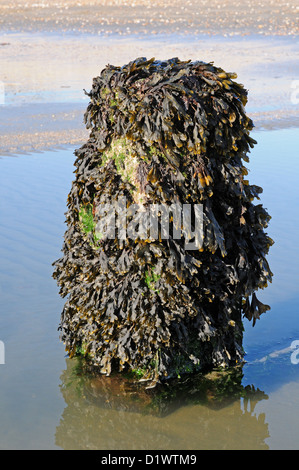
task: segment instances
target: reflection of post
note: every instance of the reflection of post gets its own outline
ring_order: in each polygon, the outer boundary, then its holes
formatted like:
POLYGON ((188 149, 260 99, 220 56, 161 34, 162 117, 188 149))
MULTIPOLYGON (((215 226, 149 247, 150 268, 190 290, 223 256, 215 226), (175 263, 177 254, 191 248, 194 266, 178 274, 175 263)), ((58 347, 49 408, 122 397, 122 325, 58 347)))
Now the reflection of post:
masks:
POLYGON ((4 105, 5 103, 5 89, 4 82, 0 81, 0 105, 4 105))
POLYGON ((0 364, 5 364, 5 347, 3 341, 0 341, 0 364))
POLYGON ((269 450, 266 440, 270 435, 264 413, 259 413, 255 406, 269 397, 263 392, 250 385, 243 386, 243 367, 204 374, 195 374, 184 380, 174 379, 171 386, 161 384, 149 393, 133 378, 116 373, 110 377, 90 373, 89 363, 75 358, 66 358, 66 366, 60 377, 60 390, 65 403, 65 407, 57 424, 55 436, 55 444, 63 449, 108 449, 119 444, 115 436, 117 432, 123 446, 131 447, 133 441, 138 448, 154 449, 161 445, 161 435, 165 446, 171 448, 177 439, 189 443, 189 448, 237 449, 244 450, 269 450), (163 430, 158 434, 153 424, 158 417, 163 420, 163 430), (178 410, 180 417, 190 425, 182 427, 176 418, 178 410), (201 430, 204 421, 204 434, 201 430), (220 420, 214 417, 220 415, 220 420))

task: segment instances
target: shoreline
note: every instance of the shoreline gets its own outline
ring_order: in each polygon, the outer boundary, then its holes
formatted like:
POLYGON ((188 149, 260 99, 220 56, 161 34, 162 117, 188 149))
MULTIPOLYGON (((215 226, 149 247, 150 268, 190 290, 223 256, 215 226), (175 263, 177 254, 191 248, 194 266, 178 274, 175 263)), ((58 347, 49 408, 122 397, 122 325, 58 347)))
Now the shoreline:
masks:
POLYGON ((32 0, 0 0, 0 31, 6 28, 12 31, 77 31, 108 34, 112 32, 117 32, 122 35, 127 35, 135 31, 155 35, 162 31, 177 33, 190 31, 193 35, 205 33, 214 34, 218 32, 229 34, 250 34, 254 31, 266 35, 283 35, 298 34, 298 3, 294 0, 244 0, 240 2, 229 0, 222 2, 218 0, 186 0, 182 6, 181 0, 82 0, 78 2, 74 0, 56 0, 52 2, 45 0, 36 1, 32 0))
POLYGON ((91 89, 92 81, 108 63, 121 66, 138 57, 154 57, 159 60, 174 57, 211 62, 229 72, 237 72, 237 80, 249 91, 246 112, 253 120, 256 129, 271 129, 287 127, 299 127, 299 94, 294 88, 299 80, 299 64, 298 29, 294 28, 299 11, 294 1, 282 2, 275 0, 266 0, 262 3, 249 0, 245 2, 249 10, 241 14, 242 7, 235 8, 235 2, 228 0, 223 4, 215 0, 187 0, 181 9, 179 0, 134 0, 133 4, 127 0, 103 0, 96 2, 81 0, 79 9, 74 0, 57 0, 51 5, 42 0, 38 3, 28 0, 0 0, 0 155, 28 153, 45 149, 82 145, 89 136, 82 119, 89 100, 82 91, 91 89), (97 23, 100 14, 106 35, 95 33, 92 25, 97 23), (140 21, 151 25, 146 34, 140 33, 140 21), (203 30, 200 34, 196 34, 196 21, 202 21, 203 30), (192 15, 188 24, 188 35, 182 25, 192 15), (203 21, 197 15, 199 6, 203 16, 203 21), (279 24, 283 28, 284 34, 279 33, 279 24), (217 18, 222 25, 217 30, 217 18), (246 21, 246 28, 239 27, 246 21), (75 27, 81 20, 81 27, 75 27), (116 34, 118 28, 122 34, 116 34), (167 23, 170 28, 163 28, 167 23))
MULTIPOLYGON (((13 130, 9 132, 1 128, 0 133, 0 157, 11 156, 18 156, 24 154, 39 153, 49 150, 58 150, 73 147, 78 148, 86 142, 89 136, 89 132, 85 127, 83 120, 83 115, 86 108, 76 108, 76 103, 74 103, 74 109, 65 114, 58 107, 56 112, 53 116, 56 107, 51 104, 45 104, 46 108, 48 107, 52 110, 47 114, 43 103, 43 120, 40 113, 36 113, 37 109, 30 105, 22 106, 26 110, 27 118, 21 131, 13 130), (70 115, 75 116, 70 127, 69 122, 70 115), (40 130, 42 126, 44 129, 40 130)), ((271 113, 246 113, 252 118, 254 125, 254 129, 250 132, 259 131, 269 131, 281 129, 299 128, 299 116, 297 115, 292 118, 283 115, 282 118, 272 116, 271 113)), ((0 116, 2 115, 0 106, 0 116)))

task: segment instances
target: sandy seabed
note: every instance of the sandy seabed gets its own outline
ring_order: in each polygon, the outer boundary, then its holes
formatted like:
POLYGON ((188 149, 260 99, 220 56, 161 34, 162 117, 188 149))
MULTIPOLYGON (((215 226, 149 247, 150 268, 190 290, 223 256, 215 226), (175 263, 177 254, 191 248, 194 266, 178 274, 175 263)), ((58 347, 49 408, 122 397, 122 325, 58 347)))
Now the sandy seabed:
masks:
POLYGON ((298 25, 299 8, 296 1, 283 2, 274 0, 235 2, 228 0, 224 2, 213 0, 188 0, 183 5, 177 0, 138 0, 62 1, 0 1, 0 154, 13 154, 63 146, 79 146, 87 139, 87 133, 83 121, 83 116, 88 100, 83 90, 90 90, 93 78, 108 64, 121 65, 140 56, 159 59, 175 58, 208 61, 228 71, 237 73, 239 82, 243 83, 249 94, 247 109, 257 128, 267 128, 299 126, 299 66, 298 25))

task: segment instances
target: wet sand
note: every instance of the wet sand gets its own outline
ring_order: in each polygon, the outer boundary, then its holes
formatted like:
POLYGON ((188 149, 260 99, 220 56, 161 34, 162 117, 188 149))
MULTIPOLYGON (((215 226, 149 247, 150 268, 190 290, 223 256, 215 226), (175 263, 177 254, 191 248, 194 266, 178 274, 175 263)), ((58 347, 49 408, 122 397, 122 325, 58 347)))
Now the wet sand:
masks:
POLYGON ((229 0, 222 2, 218 0, 163 0, 82 0, 78 1, 72 0, 36 0, 0 0, 0 28, 12 31, 66 31, 98 33, 107 35, 117 33, 121 35, 136 34, 147 34, 173 33, 182 35, 187 34, 201 34, 250 35, 254 32, 264 35, 298 35, 298 2, 294 0, 239 0, 235 1, 229 0))
POLYGON ((299 126, 299 105, 295 88, 299 75, 298 20, 299 9, 295 1, 279 2, 275 0, 235 2, 230 0, 223 3, 213 0, 189 0, 182 6, 178 0, 153 1, 145 0, 103 0, 96 2, 64 0, 55 2, 9 1, 0 1, 0 154, 12 154, 70 145, 80 146, 88 136, 83 121, 83 114, 88 102, 83 89, 90 90, 93 78, 108 64, 122 65, 139 56, 162 58, 176 57, 195 60, 212 61, 216 65, 238 74, 238 79, 249 92, 247 111, 254 121, 257 128, 270 128, 299 126))

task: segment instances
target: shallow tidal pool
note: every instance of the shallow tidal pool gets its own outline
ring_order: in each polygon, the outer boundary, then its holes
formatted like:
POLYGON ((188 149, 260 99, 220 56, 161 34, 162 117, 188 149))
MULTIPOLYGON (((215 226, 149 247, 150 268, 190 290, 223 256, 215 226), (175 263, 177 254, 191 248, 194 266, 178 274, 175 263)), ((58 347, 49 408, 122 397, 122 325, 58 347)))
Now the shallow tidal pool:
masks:
POLYGON ((74 148, 12 157, 0 156, 0 293, 1 297, 0 338, 4 351, 0 366, 0 449, 79 449, 135 450, 259 449, 299 449, 299 353, 295 342, 299 340, 298 298, 299 246, 298 182, 299 162, 297 153, 298 129, 277 130, 251 132, 258 143, 251 152, 248 166, 250 183, 262 186, 264 190, 260 200, 272 217, 267 233, 275 240, 268 258, 274 277, 271 285, 258 293, 258 298, 271 306, 271 310, 263 315, 254 327, 245 319, 244 345, 246 362, 236 378, 216 389, 208 385, 202 389, 198 381, 187 384, 182 380, 183 393, 148 396, 124 392, 117 378, 95 380, 81 373, 79 362, 66 356, 57 331, 64 302, 52 277, 52 264, 60 255, 65 228, 64 217, 67 196, 73 179, 74 148))

